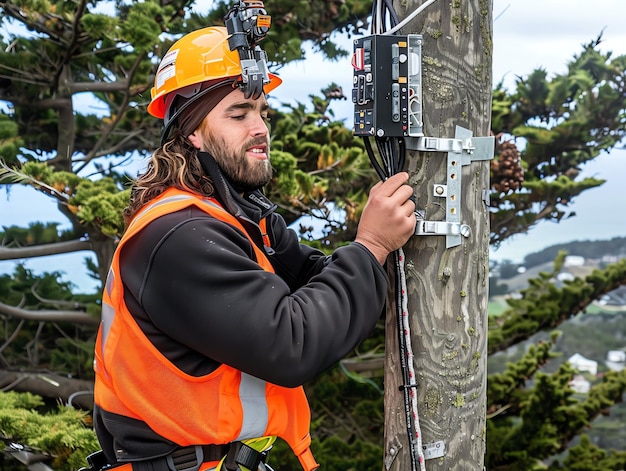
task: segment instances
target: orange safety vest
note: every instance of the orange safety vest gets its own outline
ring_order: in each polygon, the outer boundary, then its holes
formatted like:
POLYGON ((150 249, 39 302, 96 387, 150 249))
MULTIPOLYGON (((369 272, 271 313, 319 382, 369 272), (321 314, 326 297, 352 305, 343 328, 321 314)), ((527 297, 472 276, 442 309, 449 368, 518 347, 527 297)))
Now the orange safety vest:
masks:
MULTIPOLYGON (((102 320, 97 336, 94 365, 96 375, 94 397, 96 404, 104 410, 145 422, 155 432, 180 446, 223 444, 245 439, 266 436, 279 436, 288 443, 306 471, 318 469, 310 448, 310 409, 302 387, 288 388, 269 383, 224 364, 208 375, 195 377, 182 372, 154 347, 134 320, 124 301, 123 286, 120 278, 119 255, 123 246, 149 223, 159 217, 195 205, 208 214, 241 230, 249 238, 259 264, 266 271, 275 272, 265 254, 252 240, 240 222, 213 199, 204 199, 194 194, 170 188, 142 209, 129 225, 114 255, 103 295, 102 320)), ((269 245, 264 219, 260 224, 265 243, 269 245)))

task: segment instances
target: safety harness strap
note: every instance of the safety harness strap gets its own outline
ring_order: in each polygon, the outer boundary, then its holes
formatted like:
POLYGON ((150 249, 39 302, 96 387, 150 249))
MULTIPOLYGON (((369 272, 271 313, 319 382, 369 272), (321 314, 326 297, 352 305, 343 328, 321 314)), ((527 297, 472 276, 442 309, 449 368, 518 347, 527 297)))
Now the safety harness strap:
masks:
POLYGON ((256 471, 258 468, 261 462, 265 463, 269 449, 263 452, 260 452, 245 444, 239 441, 230 443, 230 447, 223 465, 224 469, 228 471, 239 471, 241 470, 240 466, 252 471, 256 471))
MULTIPOLYGON (((228 471, 241 471, 241 466, 252 471, 256 471, 261 463, 265 463, 270 449, 260 452, 241 442, 237 441, 229 444, 217 445, 192 446, 180 448, 163 457, 132 462, 132 467, 132 471, 198 471, 203 463, 208 462, 219 461, 225 457, 223 468, 228 471)), ((102 450, 88 456, 87 460, 90 466, 79 471, 102 471, 108 469, 112 469, 124 464, 131 464, 131 462, 111 464, 106 459, 102 450)))
MULTIPOLYGON (((226 455, 229 450, 229 445, 207 445, 203 446, 192 446, 180 448, 174 451, 165 457, 168 465, 168 470, 173 471, 197 471, 203 462, 219 461, 226 455)), ((138 467, 134 467, 133 471, 144 471, 138 467)))

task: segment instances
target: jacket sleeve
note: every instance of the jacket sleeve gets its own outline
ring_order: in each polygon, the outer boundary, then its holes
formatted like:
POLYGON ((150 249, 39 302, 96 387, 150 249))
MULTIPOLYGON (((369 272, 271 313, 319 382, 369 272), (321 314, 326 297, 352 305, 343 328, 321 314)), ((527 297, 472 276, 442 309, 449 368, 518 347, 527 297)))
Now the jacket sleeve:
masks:
POLYGON ((290 242, 276 241, 283 255, 291 253, 294 261, 308 260, 307 275, 298 274, 294 279, 303 279, 314 273, 305 283, 295 289, 278 274, 266 272, 253 260, 249 240, 234 227, 206 216, 183 220, 157 240, 147 227, 126 246, 128 261, 122 256, 122 276, 130 279, 134 297, 157 328, 178 343, 206 357, 208 361, 224 363, 267 381, 291 388, 304 384, 342 358, 370 333, 383 311, 387 288, 386 272, 366 248, 356 243, 339 248, 327 260, 305 247, 300 253, 290 242), (132 263, 132 251, 140 249, 151 255, 144 263, 132 263))
POLYGON ((329 261, 331 257, 326 257, 323 252, 299 242, 297 234, 286 226, 283 218, 277 214, 273 214, 268 224, 269 232, 272 243, 273 254, 268 257, 277 274, 294 290, 306 284, 312 276, 320 272, 329 261))

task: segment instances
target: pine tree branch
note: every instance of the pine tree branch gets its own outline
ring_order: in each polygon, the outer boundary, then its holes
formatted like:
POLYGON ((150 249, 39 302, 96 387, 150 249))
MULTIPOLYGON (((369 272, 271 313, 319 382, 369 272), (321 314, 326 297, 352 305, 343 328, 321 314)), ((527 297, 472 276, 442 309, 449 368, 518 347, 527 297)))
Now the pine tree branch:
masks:
POLYGON ((0 302, 0 313, 15 318, 35 321, 52 322, 70 322, 82 325, 88 325, 95 326, 99 324, 100 319, 93 316, 82 311, 66 310, 39 310, 35 311, 14 307, 0 302))
POLYGON ((554 334, 549 342, 540 342, 536 345, 531 345, 519 361, 507 364, 506 370, 501 373, 493 373, 488 376, 487 397, 487 413, 489 418, 497 416, 506 410, 508 415, 515 415, 519 414, 523 398, 523 392, 527 381, 545 365, 548 360, 557 355, 551 350, 559 335, 554 334))
POLYGON ((488 355, 504 350, 511 346, 523 341, 540 331, 555 328, 566 320, 585 310, 590 304, 604 295, 626 284, 626 258, 601 270, 595 270, 588 276, 583 279, 579 278, 565 282, 563 287, 558 288, 551 280, 557 273, 548 274, 529 280, 530 287, 522 292, 522 299, 508 299, 509 308, 494 320, 490 320, 488 355))
MULTIPOLYGON (((93 147, 93 150, 83 159, 84 163, 73 171, 78 173, 95 158, 101 155, 99 151, 109 137, 121 121, 130 102, 131 95, 129 86, 135 74, 136 74, 146 55, 144 51, 143 53, 138 54, 129 72, 125 81, 127 88, 124 90, 122 102, 119 106, 118 111, 115 115, 114 118, 101 135, 97 142, 93 147)), ((118 144, 121 148, 122 143, 118 144)))
MULTIPOLYGON (((30 292, 37 300, 44 304, 53 306, 59 308, 65 307, 66 308, 76 308, 85 309, 86 306, 76 301, 68 300, 62 300, 48 299, 43 297, 38 294, 36 290, 39 284, 39 279, 31 288, 30 292)), ((57 329, 64 335, 65 335, 62 329, 57 329)))
POLYGON ((4 161, 0 159, 0 179, 5 177, 17 183, 29 185, 42 192, 64 203, 69 199, 68 196, 60 192, 53 187, 22 172, 14 168, 9 167, 4 161))
POLYGON ((93 380, 87 380, 77 379, 47 371, 35 372, 14 371, 5 369, 0 369, 0 390, 5 391, 28 392, 45 397, 61 400, 64 404, 68 404, 72 403, 88 409, 93 408, 93 380))
POLYGON ((86 239, 77 239, 77 240, 58 242, 33 246, 14 248, 8 248, 0 245, 0 261, 14 260, 28 258, 38 257, 76 252, 88 250, 92 250, 91 242, 86 239))

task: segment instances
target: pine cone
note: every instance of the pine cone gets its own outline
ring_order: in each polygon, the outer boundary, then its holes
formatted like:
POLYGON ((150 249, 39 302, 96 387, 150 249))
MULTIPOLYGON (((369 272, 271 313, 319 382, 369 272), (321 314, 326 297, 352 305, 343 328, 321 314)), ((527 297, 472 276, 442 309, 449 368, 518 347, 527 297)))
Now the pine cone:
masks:
POLYGON ((524 172, 521 163, 520 153, 513 141, 509 140, 498 144, 496 148, 496 157, 491 160, 491 184, 493 189, 501 193, 518 190, 523 186, 524 176, 524 172))

